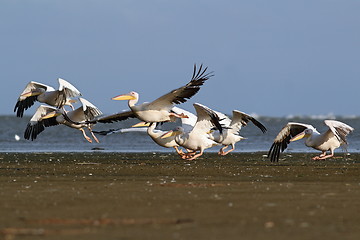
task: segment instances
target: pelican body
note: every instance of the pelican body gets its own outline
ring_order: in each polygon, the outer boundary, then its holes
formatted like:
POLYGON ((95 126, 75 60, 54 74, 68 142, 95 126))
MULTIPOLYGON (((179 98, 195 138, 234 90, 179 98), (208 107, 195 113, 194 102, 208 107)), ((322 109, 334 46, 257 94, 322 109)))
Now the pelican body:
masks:
POLYGON ((241 112, 237 110, 233 110, 232 119, 227 116, 221 112, 215 111, 221 120, 220 119, 220 124, 224 127, 222 135, 217 131, 210 134, 211 138, 218 143, 223 145, 224 147, 221 148, 218 153, 220 155, 226 155, 231 152, 235 150, 235 144, 240 141, 244 139, 244 137, 240 136, 239 132, 243 126, 246 126, 250 121, 256 126, 257 126, 264 134, 267 130, 264 125, 251 116, 245 113, 241 112), (229 146, 233 147, 227 151, 224 150, 229 146))
POLYGON ((187 116, 183 114, 176 114, 172 109, 174 106, 174 104, 179 104, 185 102, 197 93, 206 80, 213 76, 212 73, 206 73, 207 69, 206 67, 203 71, 202 64, 198 70, 194 64, 194 70, 192 78, 189 83, 182 87, 175 89, 151 102, 142 104, 136 105, 139 100, 139 94, 133 91, 127 94, 123 94, 112 98, 114 100, 128 100, 128 105, 131 111, 124 112, 112 115, 99 120, 102 122, 108 122, 119 121, 124 120, 130 117, 135 117, 145 122, 161 122, 174 121, 178 118, 187 118, 187 116))
POLYGON ((50 86, 40 83, 32 81, 28 83, 24 90, 19 97, 17 102, 14 108, 14 113, 15 111, 18 117, 23 117, 24 111, 31 107, 36 101, 50 105, 57 108, 61 108, 66 105, 70 106, 73 109, 72 103, 75 101, 70 98, 74 97, 78 97, 82 94, 70 83, 63 79, 59 78, 59 89, 57 90, 50 86))
POLYGON ((87 123, 84 121, 90 120, 95 117, 101 114, 100 110, 84 98, 80 98, 80 102, 82 103, 82 106, 74 110, 66 112, 62 109, 44 105, 39 106, 36 112, 33 116, 28 124, 24 134, 24 138, 27 139, 35 140, 40 133, 46 129, 44 128, 57 125, 62 124, 71 128, 78 129, 82 132, 84 137, 87 141, 92 142, 91 138, 87 136, 83 128, 87 127, 96 142, 99 142, 95 135, 93 134, 92 129, 92 124, 87 123))
POLYGON ((193 105, 195 109, 197 114, 197 118, 196 122, 194 126, 191 131, 187 131, 182 127, 178 126, 174 131, 170 131, 162 136, 164 138, 171 136, 175 136, 175 141, 181 146, 190 151, 182 156, 183 158, 189 160, 193 160, 199 157, 203 154, 204 150, 212 147, 218 145, 218 143, 211 139, 209 135, 210 130, 214 128, 218 130, 222 134, 222 127, 220 123, 220 120, 217 114, 209 108, 201 104, 195 103, 193 105))
POLYGON ((289 143, 306 137, 305 144, 307 147, 311 147, 322 152, 319 156, 316 156, 311 159, 316 160, 324 160, 334 156, 334 151, 341 146, 346 146, 347 144, 346 136, 354 130, 351 126, 336 120, 325 120, 324 122, 329 128, 326 132, 320 133, 311 125, 307 124, 290 122, 281 130, 275 139, 269 151, 268 155, 272 162, 279 160, 280 151, 284 151, 289 143), (330 154, 326 154, 329 150, 330 154))

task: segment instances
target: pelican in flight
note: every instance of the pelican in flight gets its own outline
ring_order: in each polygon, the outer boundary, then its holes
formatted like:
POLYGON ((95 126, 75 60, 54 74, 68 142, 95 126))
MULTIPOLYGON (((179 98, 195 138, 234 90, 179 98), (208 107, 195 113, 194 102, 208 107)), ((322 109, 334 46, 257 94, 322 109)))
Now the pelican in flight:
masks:
POLYGON ((45 105, 40 105, 28 124, 24 134, 24 138, 27 139, 35 140, 40 133, 46 129, 44 128, 57 125, 62 124, 75 129, 79 129, 83 134, 84 138, 91 143, 92 139, 86 135, 84 127, 88 128, 93 137, 96 142, 99 142, 95 135, 93 134, 92 129, 92 124, 86 123, 78 124, 73 121, 78 121, 80 122, 90 120, 103 113, 99 109, 84 98, 78 98, 82 104, 82 106, 76 109, 71 111, 65 112, 65 110, 45 105))
POLYGON ((235 150, 235 144, 239 141, 245 138, 239 135, 239 132, 243 126, 246 126, 250 121, 256 126, 257 126, 264 134, 267 130, 263 124, 262 124, 253 117, 245 113, 241 112, 237 110, 233 110, 231 119, 226 115, 220 112, 215 111, 221 120, 220 122, 224 129, 222 135, 217 131, 210 134, 211 138, 212 139, 225 147, 221 148, 218 153, 220 155, 226 155, 234 150, 235 150), (233 147, 225 152, 224 150, 229 146, 233 147))
POLYGON ((28 83, 24 90, 19 97, 17 102, 14 108, 14 113, 15 111, 18 117, 23 117, 24 111, 31 107, 36 101, 50 105, 57 108, 61 108, 65 105, 67 105, 74 109, 72 105, 75 101, 69 98, 78 97, 82 94, 71 84, 64 79, 58 78, 59 84, 59 89, 57 90, 50 86, 40 83, 32 81, 28 83))
POLYGON ((346 136, 354 130, 353 128, 346 124, 339 121, 333 120, 325 120, 324 122, 329 128, 326 132, 320 133, 311 125, 307 124, 290 122, 285 126, 282 129, 276 137, 269 151, 268 155, 272 162, 279 160, 280 151, 283 152, 287 147, 289 143, 306 137, 305 144, 306 146, 311 147, 322 152, 319 156, 316 156, 311 159, 316 160, 323 160, 328 158, 333 157, 335 149, 339 148, 341 145, 346 146, 347 144, 346 136), (327 156, 327 151, 331 152, 327 156))
MULTIPOLYGON (((184 154, 183 151, 178 149, 179 145, 176 141, 175 139, 175 135, 164 138, 161 137, 169 131, 164 131, 156 129, 155 129, 158 123, 150 123, 140 122, 140 123, 133 125, 133 127, 137 127, 148 126, 147 131, 148 134, 154 142, 163 147, 168 148, 174 148, 177 153, 181 156, 185 155, 184 154)), ((187 130, 184 131, 190 131, 194 126, 196 122, 196 116, 190 112, 187 111, 178 107, 174 106, 172 109, 172 111, 179 115, 183 114, 189 117, 187 118, 181 118, 182 126, 182 127, 187 130)))
POLYGON ((162 138, 166 138, 172 136, 176 136, 175 141, 181 146, 190 151, 190 152, 184 154, 183 158, 189 160, 193 160, 201 156, 205 149, 218 145, 218 143, 211 139, 208 133, 213 129, 219 130, 220 133, 222 133, 222 128, 219 117, 214 111, 207 107, 201 104, 195 103, 193 105, 196 111, 197 119, 195 124, 191 131, 187 131, 182 127, 178 126, 175 131, 172 130, 163 135, 162 138))
POLYGON ((179 88, 175 89, 151 102, 138 105, 134 105, 139 101, 139 94, 133 91, 127 94, 120 95, 112 98, 114 100, 128 100, 128 104, 131 111, 122 112, 98 119, 99 122, 108 123, 108 122, 121 121, 130 118, 137 118, 144 122, 161 122, 174 121, 178 118, 184 118, 188 117, 184 114, 176 114, 172 109, 175 104, 179 104, 185 102, 197 93, 206 80, 213 76, 211 72, 206 74, 207 67, 203 69, 202 64, 197 71, 195 64, 194 69, 192 77, 189 83, 179 88))
MULTIPOLYGON (((105 131, 92 131, 95 133, 102 135, 108 135, 120 132, 120 133, 134 131, 143 132, 145 128, 145 130, 150 137, 154 142, 160 146, 167 148, 174 148, 177 153, 181 156, 185 155, 182 150, 178 148, 179 146, 175 140, 175 136, 171 136, 166 138, 162 138, 163 135, 168 132, 162 130, 156 129, 158 123, 152 123, 140 122, 134 125, 133 124, 134 129, 125 129, 121 128, 117 129, 112 129, 105 131)), ((195 125, 196 121, 196 116, 192 113, 178 107, 174 106, 172 109, 172 111, 178 114, 186 114, 190 118, 181 118, 182 127, 188 129, 186 130, 191 130, 194 125, 195 125)))

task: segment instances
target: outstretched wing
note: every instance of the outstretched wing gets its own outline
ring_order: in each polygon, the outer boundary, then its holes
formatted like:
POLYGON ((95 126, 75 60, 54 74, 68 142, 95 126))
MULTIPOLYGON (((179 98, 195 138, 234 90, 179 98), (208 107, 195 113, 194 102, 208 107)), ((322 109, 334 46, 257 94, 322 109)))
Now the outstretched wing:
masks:
POLYGON ((59 110, 56 108, 44 105, 40 105, 35 113, 30 120, 24 133, 24 138, 28 140, 31 138, 32 141, 35 140, 40 133, 45 130, 45 126, 46 127, 54 126, 60 124, 56 121, 56 117, 55 117, 44 119, 41 118, 43 117, 51 112, 59 110))
POLYGON ((189 117, 187 118, 181 118, 181 120, 182 128, 183 128, 185 132, 190 132, 193 128, 195 125, 197 120, 197 116, 190 112, 175 106, 170 110, 178 114, 183 114, 189 117))
POLYGON ((60 78, 58 78, 59 86, 58 95, 56 101, 56 107, 60 108, 64 106, 69 99, 74 97, 78 97, 82 95, 78 89, 77 89, 71 84, 65 80, 60 78))
POLYGON ((160 97, 147 105, 147 109, 159 110, 169 108, 167 109, 171 109, 173 104, 179 104, 185 102, 196 94, 200 89, 200 88, 204 83, 208 79, 213 76, 212 72, 206 74, 207 67, 203 69, 203 65, 201 65, 197 71, 195 64, 194 66, 194 70, 192 78, 190 82, 184 86, 173 90, 170 92, 160 97))
POLYGON ((40 91, 43 92, 47 91, 54 90, 53 88, 47 85, 40 83, 32 81, 28 83, 23 91, 20 95, 14 108, 14 112, 16 112, 17 117, 23 117, 23 115, 24 111, 31 107, 37 100, 37 95, 32 97, 29 93, 36 91, 40 91))
POLYGON ((121 121, 125 120, 129 118, 136 118, 135 114, 131 111, 125 111, 123 112, 122 112, 110 115, 104 116, 94 119, 95 122, 106 123, 111 123, 119 121, 121 121))
POLYGON ((355 129, 346 124, 339 121, 333 120, 325 120, 324 122, 338 139, 340 141, 344 143, 345 144, 347 144, 346 136, 354 130, 355 129))
POLYGON ((102 112, 94 105, 87 100, 83 98, 79 98, 79 99, 82 104, 82 106, 86 120, 90 121, 94 119, 96 117, 102 114, 102 112))
POLYGON ((286 125, 285 125, 276 137, 268 153, 268 157, 270 157, 271 162, 277 162, 279 159, 280 152, 283 152, 287 147, 290 142, 290 139, 295 136, 307 129, 310 128, 310 129, 314 129, 315 128, 311 125, 299 123, 290 122, 286 125))
POLYGON ((197 114, 197 121, 192 131, 194 132, 198 132, 200 134, 204 134, 215 128, 217 131, 218 129, 221 134, 223 130, 222 124, 221 126, 220 122, 220 119, 216 113, 211 109, 201 104, 197 103, 193 104, 197 114))
POLYGON ((230 126, 230 128, 237 132, 240 131, 240 130, 242 126, 246 126, 250 121, 256 126, 264 133, 267 131, 266 127, 253 117, 247 114, 237 110, 233 110, 233 115, 232 120, 230 126))

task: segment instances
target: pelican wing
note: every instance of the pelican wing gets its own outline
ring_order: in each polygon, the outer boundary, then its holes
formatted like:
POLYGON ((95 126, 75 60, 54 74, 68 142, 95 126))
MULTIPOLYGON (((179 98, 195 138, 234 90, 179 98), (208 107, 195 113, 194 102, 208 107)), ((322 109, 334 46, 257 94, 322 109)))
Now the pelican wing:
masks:
POLYGON ((230 125, 231 129, 235 130, 236 132, 240 130, 242 126, 246 126, 250 121, 256 126, 264 133, 267 131, 266 127, 253 117, 247 114, 237 110, 233 110, 233 115, 232 120, 230 125))
POLYGON ((94 105, 87 100, 83 98, 79 98, 79 99, 82 104, 82 106, 85 116, 86 119, 85 120, 89 121, 94 119, 96 117, 102 114, 102 112, 94 105))
POLYGON ((287 147, 290 142, 290 139, 295 136, 307 129, 309 128, 312 129, 316 129, 311 125, 300 123, 289 122, 286 126, 285 125, 276 137, 268 153, 268 157, 270 157, 272 163, 273 162, 280 160, 279 159, 280 152, 283 152, 287 147))
POLYGON ((177 114, 184 114, 189 117, 187 118, 181 118, 181 120, 182 126, 185 132, 190 132, 193 128, 195 125, 197 120, 197 116, 190 112, 175 106, 171 109, 171 110, 177 114))
POLYGON ((34 91, 37 90, 45 92, 46 91, 50 91, 55 90, 53 87, 40 83, 33 81, 32 81, 28 83, 23 91, 20 95, 16 104, 14 108, 14 112, 17 112, 17 117, 22 117, 25 110, 31 107, 37 100, 37 96, 23 96, 26 94, 34 91))
POLYGON ((229 128, 232 120, 225 114, 222 113, 217 111, 214 111, 218 116, 220 120, 221 125, 227 128, 229 128))
POLYGON ((196 69, 196 65, 194 65, 194 70, 192 78, 190 82, 184 86, 173 90, 170 92, 160 97, 147 105, 147 109, 158 110, 167 109, 171 109, 173 104, 177 104, 184 103, 198 92, 206 80, 213 76, 211 72, 206 74, 207 67, 203 69, 203 67, 201 64, 198 70, 196 69))
POLYGON ((30 120, 24 133, 24 138, 28 140, 31 138, 32 141, 36 139, 38 134, 40 134, 45 128, 46 127, 54 126, 60 124, 56 121, 56 117, 45 119, 42 120, 42 116, 43 117, 51 112, 59 110, 56 108, 44 105, 40 105, 35 113, 30 120))
POLYGON ((129 118, 136 118, 135 114, 131 111, 126 111, 122 112, 106 116, 100 117, 92 121, 103 123, 111 123, 119 121, 121 121, 125 120, 129 118))
POLYGON ((355 129, 346 124, 339 121, 333 120, 325 120, 324 122, 329 128, 332 133, 337 137, 339 141, 341 141, 346 144, 347 144, 346 136, 354 130, 355 129))
POLYGON ((197 114, 197 121, 192 131, 195 131, 201 134, 206 134, 215 127, 216 130, 219 130, 220 133, 222 133, 222 127, 220 123, 220 119, 216 113, 214 111, 207 107, 201 104, 197 103, 193 104, 197 114))
POLYGON ((67 98, 76 97, 82 96, 82 95, 78 89, 76 88, 71 84, 65 80, 60 78, 58 78, 59 84, 59 91, 64 92, 64 93, 67 98))

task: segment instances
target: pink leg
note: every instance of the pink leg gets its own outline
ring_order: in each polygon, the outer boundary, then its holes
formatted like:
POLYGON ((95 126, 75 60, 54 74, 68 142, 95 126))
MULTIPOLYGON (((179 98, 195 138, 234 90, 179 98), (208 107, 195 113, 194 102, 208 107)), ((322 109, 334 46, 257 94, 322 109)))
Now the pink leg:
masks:
POLYGON ((88 142, 92 143, 92 142, 91 138, 87 136, 84 129, 81 128, 78 130, 82 131, 84 137, 88 142))
MULTIPOLYGON (((219 155, 223 155, 224 156, 231 152, 235 150, 234 144, 233 146, 232 144, 232 149, 231 149, 226 152, 222 151, 223 152, 219 155)), ((224 147, 223 149, 225 149, 224 147)), ((226 145, 226 147, 227 147, 227 146, 226 145)))
POLYGON ((178 155, 182 156, 186 153, 182 153, 184 152, 180 149, 180 151, 177 147, 177 146, 172 147, 175 149, 178 155))
POLYGON ((313 158, 311 159, 316 160, 324 160, 328 158, 330 158, 334 156, 334 152, 332 150, 331 153, 328 155, 326 155, 326 151, 324 151, 324 153, 323 151, 321 155, 320 153, 320 155, 313 158))
POLYGON ((196 154, 190 158, 186 159, 189 160, 193 160, 199 157, 203 154, 203 150, 199 150, 201 151, 197 154, 196 154))
POLYGON ((218 154, 220 155, 224 155, 224 150, 229 146, 227 145, 223 147, 219 150, 218 154))
POLYGON ((183 113, 179 114, 174 113, 170 113, 169 115, 170 117, 183 118, 190 118, 188 116, 183 113))
POLYGON ((90 128, 88 128, 92 136, 97 143, 99 143, 99 141, 92 131, 92 129, 90 128))

